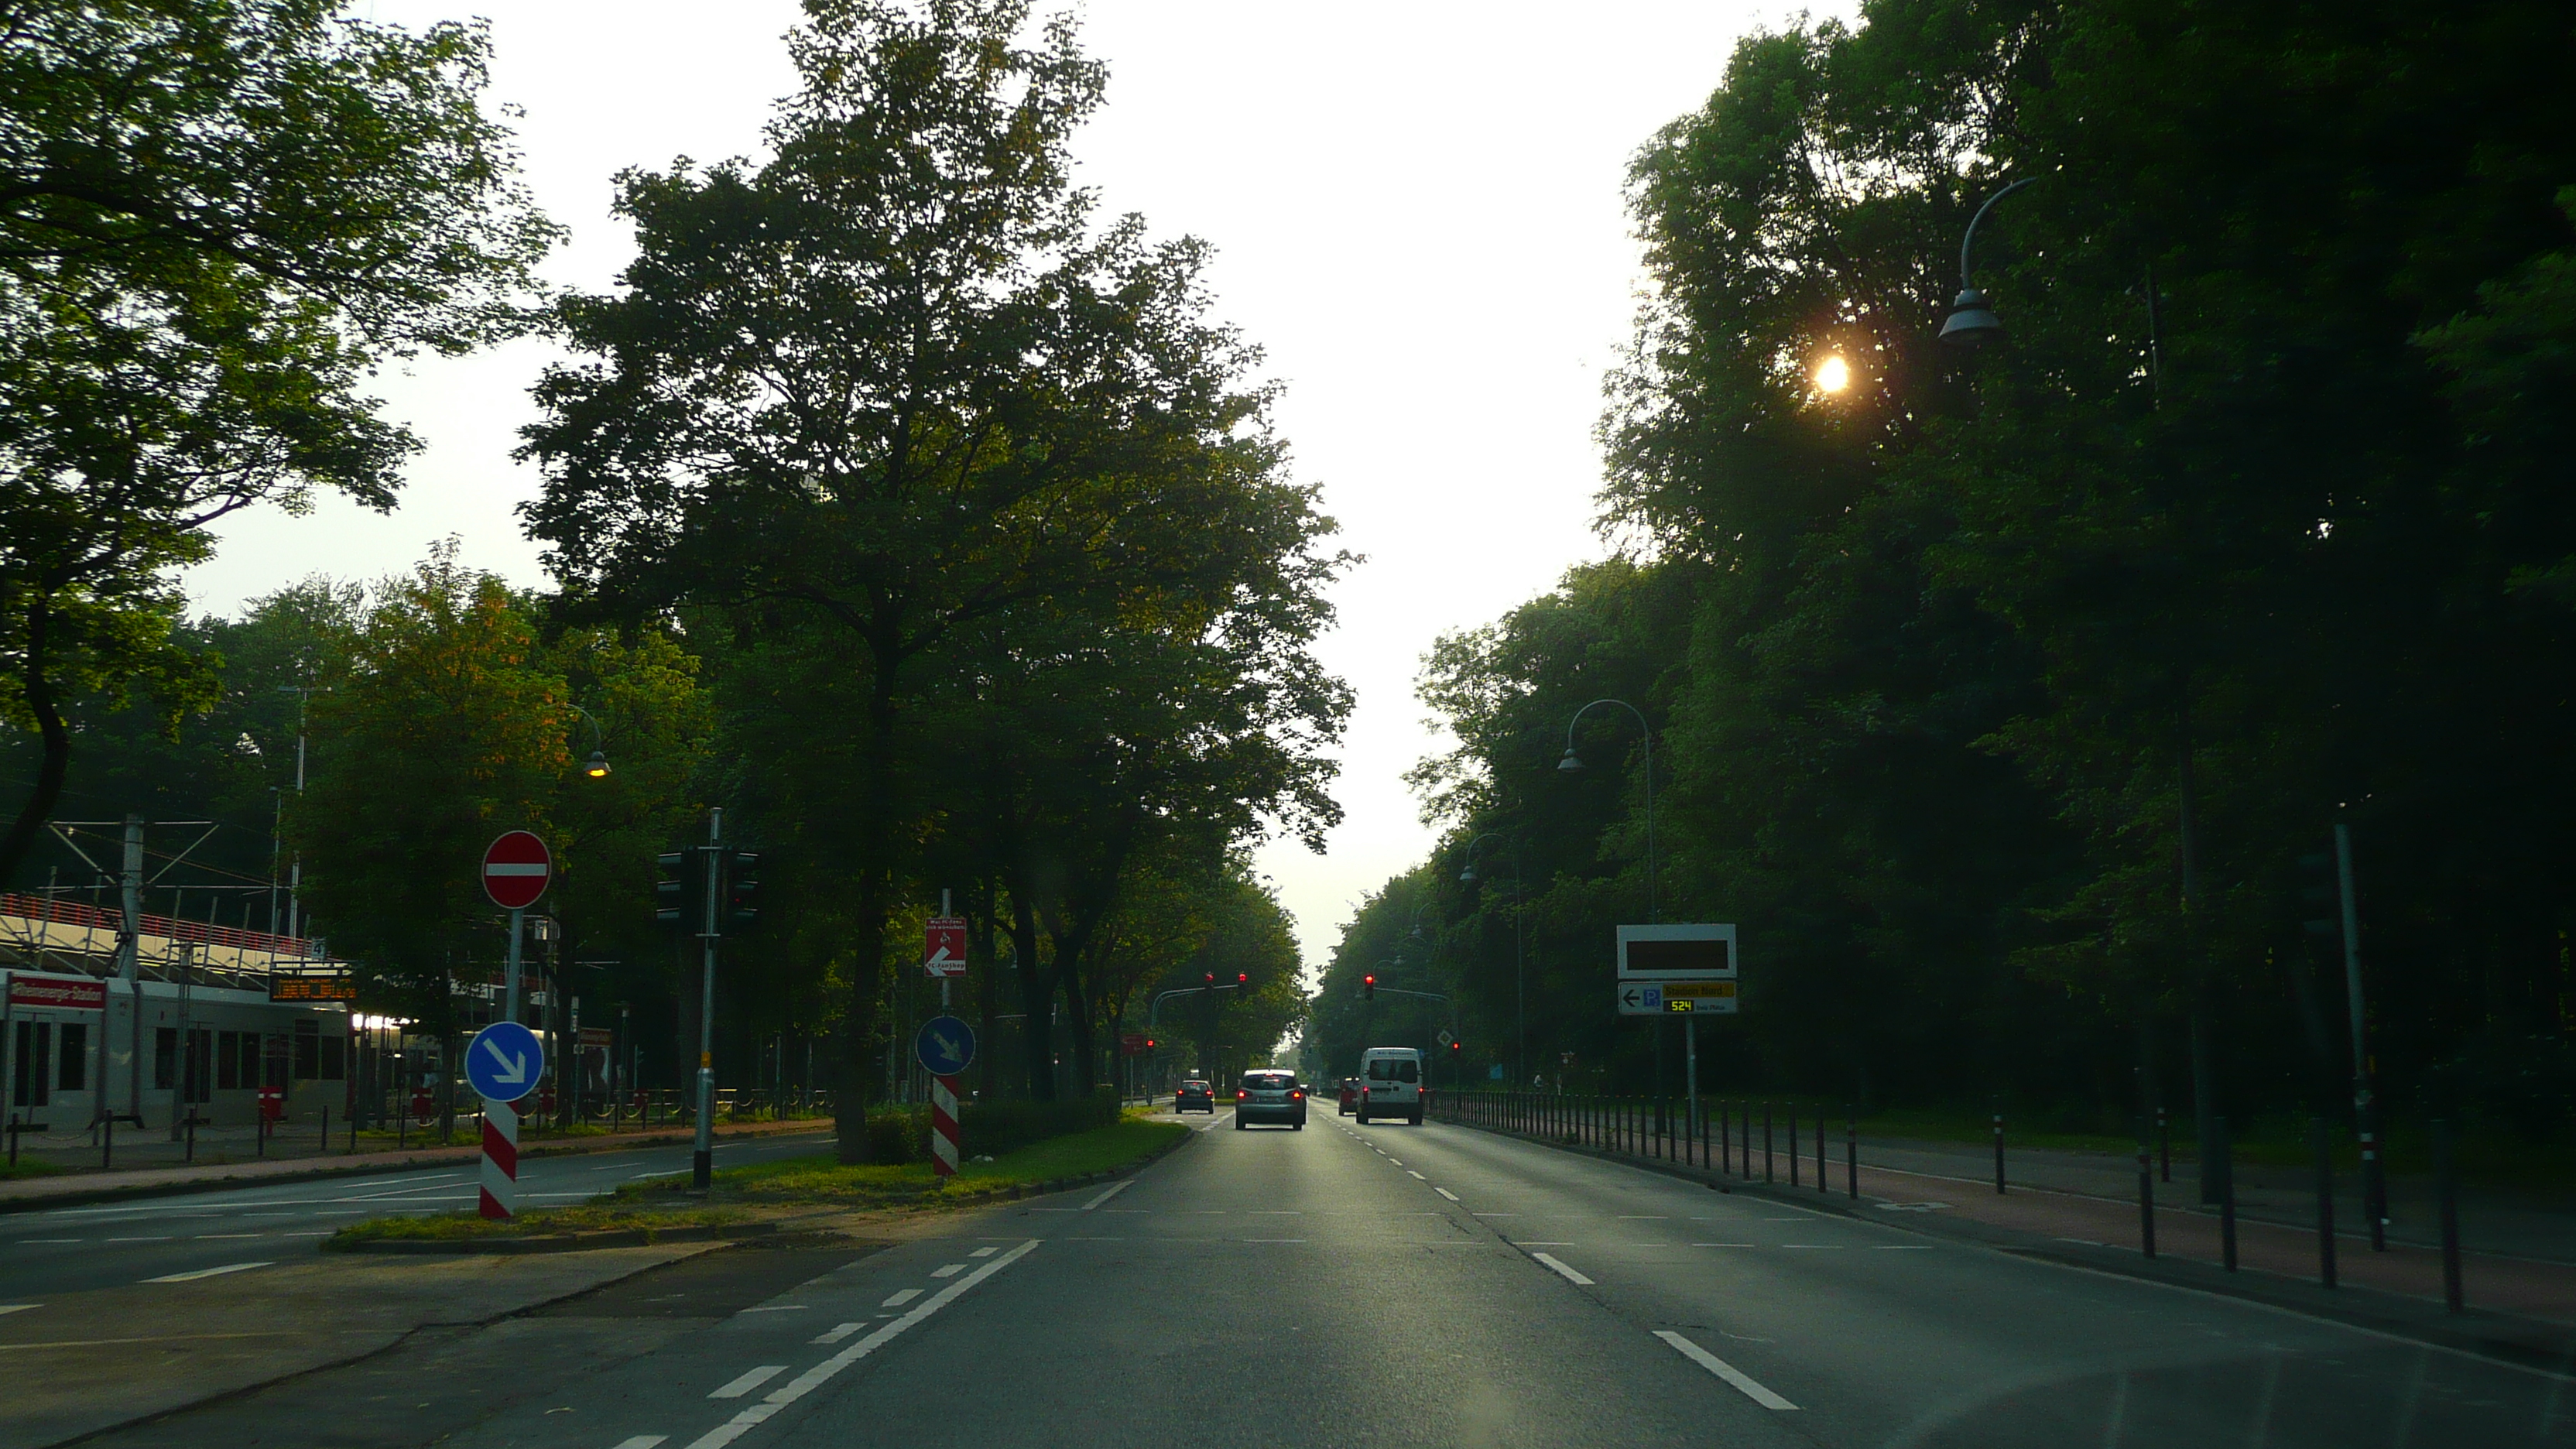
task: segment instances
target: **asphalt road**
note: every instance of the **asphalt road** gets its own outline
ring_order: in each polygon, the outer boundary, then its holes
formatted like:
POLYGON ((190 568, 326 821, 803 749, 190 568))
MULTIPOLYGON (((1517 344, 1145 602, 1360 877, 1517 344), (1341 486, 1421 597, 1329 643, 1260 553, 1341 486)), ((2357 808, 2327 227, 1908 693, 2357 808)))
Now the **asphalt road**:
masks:
POLYGON ((1450 1126, 1354 1125, 1324 1109, 1301 1131, 1235 1131, 1223 1112, 1188 1149, 1121 1183, 959 1216, 934 1235, 854 1258, 733 1250, 640 1276, 570 1317, 520 1319, 462 1341, 299 1380, 104 1444, 576 1446, 580 1449, 819 1449, 828 1445, 1376 1445, 2501 1446, 2576 1443, 2576 1383, 2253 1305, 1917 1235, 1902 1220, 1855 1222, 1450 1126), (447 1403, 473 1363, 513 1390, 466 1413, 447 1403), (602 1319, 661 1304, 697 1314, 683 1330, 602 1319), (363 1425, 350 1406, 412 1396, 429 1402, 363 1425))
MULTIPOLYGON (((27 1312, 50 1296, 214 1271, 247 1271, 314 1252, 315 1241, 362 1217, 470 1209, 477 1201, 478 1167, 469 1165, 429 1168, 0 1214, 0 1312, 27 1312)), ((527 1206, 555 1206, 587 1200, 635 1178, 688 1170, 691 1149, 684 1144, 623 1151, 522 1158, 519 1178, 527 1206)), ((719 1141, 714 1151, 719 1165, 812 1154, 823 1134, 719 1141)))

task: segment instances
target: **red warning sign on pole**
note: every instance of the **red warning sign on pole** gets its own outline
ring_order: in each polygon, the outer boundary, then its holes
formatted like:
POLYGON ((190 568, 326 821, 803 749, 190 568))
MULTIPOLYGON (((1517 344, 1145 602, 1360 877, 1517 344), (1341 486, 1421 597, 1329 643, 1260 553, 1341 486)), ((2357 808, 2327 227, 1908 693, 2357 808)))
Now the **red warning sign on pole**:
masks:
POLYGON ((967 966, 966 920, 954 917, 933 917, 928 920, 925 933, 924 966, 928 975, 935 978, 963 977, 967 966))

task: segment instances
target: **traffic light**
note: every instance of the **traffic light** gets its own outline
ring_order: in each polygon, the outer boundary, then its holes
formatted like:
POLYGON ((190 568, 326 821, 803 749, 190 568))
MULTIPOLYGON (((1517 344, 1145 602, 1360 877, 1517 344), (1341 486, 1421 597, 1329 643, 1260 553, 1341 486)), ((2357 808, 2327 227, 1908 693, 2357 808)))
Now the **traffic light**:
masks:
POLYGON ((657 924, 676 934, 693 934, 694 919, 690 910, 691 861, 696 852, 684 850, 664 853, 656 856, 657 878, 655 890, 657 924))
POLYGON ((1239 971, 1236 984, 1240 987, 1245 986, 1248 982, 1248 973, 1240 972, 1239 971))
POLYGON ((1449 1044, 1449 1048, 1453 1055, 1453 1059, 1463 1051, 1463 1042, 1453 1039, 1449 1044))
POLYGON ((1364 998, 1373 1000, 1376 983, 1374 974, 1368 974, 1363 977, 1363 994, 1364 998))
POLYGON ((757 926, 760 913, 758 902, 759 883, 756 876, 761 857, 759 852, 733 851, 724 856, 723 907, 720 917, 720 933, 727 936, 747 934, 757 926))
POLYGON ((2300 882, 2299 896, 2305 908, 2302 926, 2308 935, 2331 940, 2340 936, 2339 903, 2333 856, 2325 851, 2299 856, 2298 863, 2300 882))

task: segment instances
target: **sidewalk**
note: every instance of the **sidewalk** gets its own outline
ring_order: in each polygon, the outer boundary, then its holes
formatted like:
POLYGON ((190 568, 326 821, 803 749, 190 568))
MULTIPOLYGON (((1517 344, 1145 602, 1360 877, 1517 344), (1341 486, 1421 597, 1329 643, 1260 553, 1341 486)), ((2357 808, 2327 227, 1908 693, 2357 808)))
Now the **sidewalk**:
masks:
MULTIPOLYGON (((0 1213, 176 1192, 197 1191, 474 1161, 482 1155, 480 1145, 453 1146, 282 1157, 255 1160, 65 1173, 55 1176, 0 1181, 0 1213)), ((588 1153, 691 1142, 689 1128, 677 1126, 616 1134, 538 1139, 521 1144, 522 1157, 588 1153)), ((722 1124, 713 1133, 718 1139, 832 1131, 831 1118, 794 1121, 722 1124)))
MULTIPOLYGON (((2564 1370, 2576 1362, 2576 1262, 2523 1257, 2468 1240, 2462 1253, 2464 1314, 2445 1310, 2439 1250, 2391 1238, 2389 1251, 2375 1253, 2338 1206, 2337 1290, 2319 1284, 2319 1239, 2313 1225, 2255 1219, 2241 1204, 2238 1221, 2239 1272, 2224 1273, 2216 1210, 2203 1211, 2179 1162, 2174 1184, 2156 1183, 2156 1259, 2144 1257, 2134 1158, 2007 1149, 2007 1194, 1993 1191, 1991 1148, 1981 1156, 1982 1178, 1961 1173, 1970 1150, 1953 1144, 1863 1143, 1854 1202, 1840 1132, 1828 1128, 1826 1180, 1819 1189, 1813 1120, 1804 1124, 1799 1186, 1790 1186, 1785 1129, 1776 1133, 1771 1182, 1763 1183, 1758 1125, 1749 1179, 1739 1144, 1730 1171, 1559 1142, 1493 1127, 1480 1128, 1824 1210, 1869 1216, 2026 1255, 2242 1297, 2436 1343, 2564 1370)), ((2530 1242, 2561 1252, 2575 1234, 2563 1213, 2529 1212, 2530 1242)), ((2264 1201, 2289 1196, 2268 1176, 2264 1201)), ((2240 1203, 2255 1196, 2240 1182, 2240 1203)))

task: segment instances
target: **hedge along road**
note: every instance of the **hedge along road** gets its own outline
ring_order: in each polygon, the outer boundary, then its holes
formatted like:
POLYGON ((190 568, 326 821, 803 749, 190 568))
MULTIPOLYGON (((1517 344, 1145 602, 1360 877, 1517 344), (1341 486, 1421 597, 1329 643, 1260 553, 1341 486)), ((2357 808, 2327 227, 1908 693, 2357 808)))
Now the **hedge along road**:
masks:
MULTIPOLYGON (((48 1297, 213 1270, 245 1271, 313 1252, 318 1239, 362 1218, 472 1209, 476 1201, 476 1167, 469 1163, 126 1200, 108 1204, 23 1211, 0 1216, 0 1308, 17 1308, 11 1317, 37 1312, 48 1297)), ((691 1149, 681 1143, 622 1151, 522 1158, 520 1179, 525 1207, 540 1208, 584 1202, 634 1179, 687 1171, 691 1149)), ((796 1134, 717 1142, 719 1166, 813 1154, 823 1134, 796 1134)))
POLYGON ((1899 1445, 2518 1444, 2576 1442, 2576 1397, 2567 1381, 2277 1311, 1817 1214, 1453 1127, 1354 1126, 1318 1111, 1305 1131, 1217 1131, 1129 1181, 976 1212, 768 1299, 670 1346, 565 1382, 446 1441, 485 1448, 538 1442, 612 1449, 709 1449, 873 1443, 1118 1445, 1158 1438, 1287 1446, 1401 1443, 1607 1446, 1652 1443, 1899 1445))

